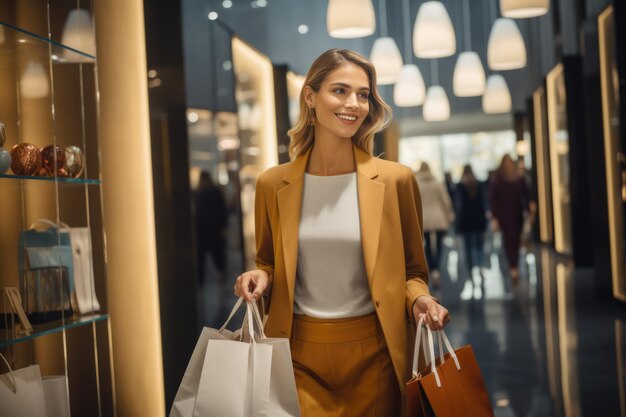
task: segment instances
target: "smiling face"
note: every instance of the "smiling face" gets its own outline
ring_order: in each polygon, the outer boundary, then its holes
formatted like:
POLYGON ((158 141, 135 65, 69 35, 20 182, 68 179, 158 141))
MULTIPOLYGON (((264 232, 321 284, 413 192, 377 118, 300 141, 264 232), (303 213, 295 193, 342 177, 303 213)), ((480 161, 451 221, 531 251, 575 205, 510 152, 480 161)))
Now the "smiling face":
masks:
POLYGON ((316 121, 316 134, 328 134, 341 138, 352 138, 361 126, 369 112, 370 105, 369 100, 370 91, 368 74, 360 67, 351 63, 344 63, 328 74, 322 83, 318 92, 314 91, 307 85, 304 92, 306 101, 309 106, 315 109, 316 121))

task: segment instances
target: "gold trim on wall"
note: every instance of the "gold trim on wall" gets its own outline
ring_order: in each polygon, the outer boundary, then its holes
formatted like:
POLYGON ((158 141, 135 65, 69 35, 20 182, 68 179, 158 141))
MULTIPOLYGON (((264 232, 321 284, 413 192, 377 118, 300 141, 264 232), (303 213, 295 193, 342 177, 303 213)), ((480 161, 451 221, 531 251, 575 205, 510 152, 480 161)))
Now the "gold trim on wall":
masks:
POLYGON ((614 297, 622 301, 626 301, 626 280, 624 252, 624 237, 622 189, 623 185, 621 180, 622 170, 618 157, 621 153, 618 122, 613 120, 619 120, 614 74, 616 70, 614 61, 615 49, 614 41, 615 37, 613 8, 611 4, 598 17, 600 70, 602 105, 602 114, 604 138, 605 159, 607 190, 611 267, 614 297))
POLYGON ((536 164, 538 180, 538 199, 540 227, 540 238, 542 242, 549 243, 553 241, 552 203, 550 182, 549 161, 549 156, 548 135, 546 123, 546 104, 545 100, 546 92, 544 88, 540 86, 533 94, 533 104, 535 143, 537 159, 536 164))
POLYGON ((569 186, 569 137, 567 129, 566 93, 564 83, 564 68, 561 62, 547 74, 547 99, 550 160, 554 227, 555 247, 556 251, 563 254, 571 254, 572 247, 571 236, 571 212, 569 186))

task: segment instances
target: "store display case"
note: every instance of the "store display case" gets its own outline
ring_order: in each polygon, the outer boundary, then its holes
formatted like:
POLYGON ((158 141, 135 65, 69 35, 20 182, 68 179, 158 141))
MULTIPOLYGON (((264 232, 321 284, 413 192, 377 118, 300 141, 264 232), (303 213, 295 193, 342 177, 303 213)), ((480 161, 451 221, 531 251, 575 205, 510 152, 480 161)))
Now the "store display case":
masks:
POLYGON ((615 43, 616 38, 613 6, 609 6, 598 17, 600 71, 602 102, 602 117, 603 125, 608 213, 611 260, 611 269, 613 293, 614 297, 622 301, 626 301, 626 246, 625 242, 626 234, 626 159, 620 135, 620 125, 619 78, 616 64, 615 43))
POLYGON ((240 179, 242 221, 245 261, 246 269, 254 269, 256 249, 254 235, 254 202, 256 179, 262 172, 278 163, 276 116, 274 89, 274 72, 272 63, 268 58, 237 37, 232 37, 232 48, 233 68, 235 75, 235 96, 238 107, 240 154, 239 181, 240 179))
MULTIPOLYGON (((33 365, 37 366, 45 385, 52 375, 61 384, 55 400, 65 406, 64 415, 113 415, 114 401, 110 355, 110 326, 107 311, 105 240, 103 230, 100 165, 98 145, 98 95, 92 3, 75 1, 7 1, 0 5, 0 141, 0 293, 1 300, 0 351, 12 368, 19 371, 33 365), (28 330, 27 321, 15 313, 24 311, 33 328, 28 330)), ((8 372, 3 361, 0 365, 0 375, 8 372)))

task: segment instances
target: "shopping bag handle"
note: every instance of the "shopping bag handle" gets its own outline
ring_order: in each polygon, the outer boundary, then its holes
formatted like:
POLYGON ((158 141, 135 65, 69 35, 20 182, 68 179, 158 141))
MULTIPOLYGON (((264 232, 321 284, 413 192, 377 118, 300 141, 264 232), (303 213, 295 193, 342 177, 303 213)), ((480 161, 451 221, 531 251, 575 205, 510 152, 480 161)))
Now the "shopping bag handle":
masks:
POLYGON ((56 223, 44 218, 39 218, 34 222, 30 225, 29 229, 35 229, 36 225, 40 223, 42 223, 50 226, 56 228, 58 227, 63 229, 67 229, 67 230, 71 229, 69 225, 63 222, 56 223))
POLYGON ((260 336, 264 339, 267 338, 264 332, 264 327, 260 312, 257 305, 255 301, 252 301, 248 303, 252 304, 251 305, 253 315, 258 327, 259 327, 259 332, 260 336))
POLYGON ((9 363, 5 357, 5 356, 0 353, 0 356, 7 366, 10 375, 13 381, 13 385, 11 388, 12 391, 15 395, 17 392, 17 382, 12 369, 9 363))
MULTIPOLYGON (((428 349, 425 349, 425 355, 430 355, 430 363, 431 371, 435 376, 437 387, 441 389, 441 383, 440 378, 436 369, 436 361, 434 351, 434 346, 432 332, 429 327, 424 325, 425 319, 422 317, 419 322, 416 337, 416 341, 414 354, 413 369, 413 374, 415 377, 418 375, 417 370, 418 365, 422 331, 425 327, 426 331, 428 340, 423 342, 428 345, 427 346, 428 349)), ((428 357, 427 360, 428 363, 428 357)))
POLYGON ((244 300, 241 296, 235 304, 228 317, 222 326, 218 331, 219 333, 223 333, 223 332, 230 321, 234 316, 241 306, 244 300))

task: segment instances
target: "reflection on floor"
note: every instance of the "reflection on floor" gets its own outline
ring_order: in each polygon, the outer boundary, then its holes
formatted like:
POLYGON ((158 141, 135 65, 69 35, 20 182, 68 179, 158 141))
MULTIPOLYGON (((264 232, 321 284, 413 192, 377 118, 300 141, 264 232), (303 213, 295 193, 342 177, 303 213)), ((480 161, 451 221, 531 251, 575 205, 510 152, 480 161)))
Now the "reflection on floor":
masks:
MULTIPOLYGON (((465 263, 460 238, 446 237, 442 257, 442 277, 440 289, 432 291, 450 311, 453 319, 446 329, 453 346, 472 344, 493 402, 496 417, 626 417, 626 308, 616 302, 597 302, 593 287, 593 271, 574 270, 570 260, 558 256, 550 249, 536 245, 522 255, 520 269, 521 280, 517 288, 512 288, 503 256, 498 235, 488 238, 485 246, 487 263, 481 273, 477 267, 469 275, 465 263)), ((223 287, 210 280, 202 294, 204 324, 214 327, 222 323, 234 302, 231 283, 223 287)), ((235 277, 238 273, 237 245, 235 241, 229 251, 229 276, 235 277)))
POLYGON ((487 257, 488 261, 481 275, 477 267, 469 275, 463 257, 460 239, 447 236, 442 261, 443 268, 441 288, 433 292, 450 311, 453 319, 446 330, 454 346, 472 344, 493 402, 496 417, 537 417, 626 416, 624 382, 626 378, 626 339, 625 335, 626 311, 623 306, 610 302, 599 303, 595 297, 593 285, 593 271, 574 270, 569 259, 556 256, 552 249, 536 246, 525 252, 521 258, 520 272, 522 278, 518 287, 513 288, 505 268, 498 236, 489 240, 487 257))

